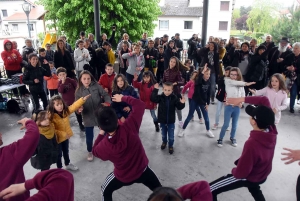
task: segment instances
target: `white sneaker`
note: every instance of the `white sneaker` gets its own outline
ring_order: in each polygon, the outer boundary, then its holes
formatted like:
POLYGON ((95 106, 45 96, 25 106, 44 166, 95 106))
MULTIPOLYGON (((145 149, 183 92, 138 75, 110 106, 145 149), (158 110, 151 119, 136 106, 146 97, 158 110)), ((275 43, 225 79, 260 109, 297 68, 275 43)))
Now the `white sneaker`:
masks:
POLYGON ((218 127, 218 125, 214 124, 212 128, 212 130, 216 130, 218 127))
POLYGON ((208 137, 213 138, 215 137, 213 133, 209 130, 206 132, 206 134, 208 137))
POLYGON ((204 123, 202 118, 200 118, 199 121, 200 124, 203 124, 204 123))
POLYGON ((184 125, 183 121, 179 121, 179 123, 178 123, 180 128, 183 128, 183 123, 184 125))
POLYGON ((79 168, 71 163, 68 163, 70 164, 66 166, 66 169, 69 170, 75 171, 79 169, 79 168))
POLYGON ((229 126, 226 130, 226 131, 230 131, 230 127, 229 126))
POLYGON ((89 151, 87 159, 89 162, 93 161, 93 154, 90 152, 89 151))
POLYGON ((180 129, 179 134, 178 132, 178 137, 183 137, 185 133, 185 129, 180 129))

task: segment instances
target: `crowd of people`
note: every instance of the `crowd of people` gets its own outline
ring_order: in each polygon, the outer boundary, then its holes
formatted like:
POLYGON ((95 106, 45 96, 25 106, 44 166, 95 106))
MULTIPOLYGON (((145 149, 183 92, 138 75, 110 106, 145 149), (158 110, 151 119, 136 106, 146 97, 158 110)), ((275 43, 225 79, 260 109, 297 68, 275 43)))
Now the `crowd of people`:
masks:
MULTIPOLYGON (((299 97, 300 81, 297 77, 300 73, 300 43, 296 42, 291 48, 288 38, 283 37, 277 47, 268 34, 265 43, 258 45, 256 39, 241 43, 235 38, 231 37, 227 45, 224 39, 210 37, 207 44, 202 44, 195 33, 189 40, 188 58, 183 60, 183 43, 178 32, 169 41, 169 36, 165 34, 162 38, 148 39, 147 33, 143 33, 141 41, 133 43, 126 32, 118 42, 116 52, 112 48, 112 44, 115 39, 115 28, 114 26, 109 40, 106 34, 102 34, 101 39, 97 42, 91 32, 86 39, 85 32, 80 32, 80 38, 76 42, 74 52, 66 40, 66 36, 62 36, 57 40, 56 51, 51 50, 51 45, 47 43, 46 48, 33 49, 31 39, 26 39, 22 55, 18 51, 16 42, 4 40, 4 50, 1 54, 4 64, 7 77, 23 72, 22 82, 27 85, 20 88, 21 96, 31 96, 33 106, 32 119, 23 119, 19 121, 27 130, 23 139, 1 148, 0 157, 1 165, 5 163, 9 156, 16 156, 21 160, 8 166, 0 165, 0 175, 3 180, 0 185, 0 198, 12 200, 41 199, 45 196, 54 200, 74 200, 74 183, 72 175, 63 170, 62 156, 66 170, 76 171, 80 168, 72 164, 69 155, 69 140, 73 135, 69 118, 71 114, 75 113, 80 128, 86 135, 87 161, 93 161, 95 156, 104 161, 110 160, 114 165, 114 171, 108 175, 101 188, 103 200, 112 200, 112 195, 115 190, 136 183, 142 183, 153 191, 148 200, 153 201, 190 199, 195 200, 216 201, 218 194, 241 187, 247 187, 255 200, 265 201, 260 185, 264 183, 271 172, 277 134, 276 125, 280 123, 281 111, 288 107, 288 94, 290 94, 290 112, 294 113, 295 99, 299 97), (210 139, 215 137, 212 131, 221 128, 216 145, 222 147, 226 131, 230 130, 230 142, 233 147, 237 146, 236 132, 240 113, 245 103, 249 103, 245 110, 250 117, 249 122, 253 129, 249 138, 245 143, 242 155, 235 163, 231 173, 210 183, 203 181, 188 184, 176 190, 162 186, 158 178, 149 166, 149 161, 139 136, 139 131, 145 110, 149 110, 151 115, 156 133, 161 131, 162 139, 161 150, 168 148, 169 154, 174 154, 175 124, 177 116, 179 130, 178 137, 184 137, 186 128, 190 121, 194 121, 195 110, 200 124, 205 124, 206 134, 210 139), (33 167, 42 171, 31 180, 25 181, 23 166, 30 159, 33 167), (208 111, 211 104, 216 104, 217 108, 213 125, 211 126, 208 111), (185 106, 187 91, 189 109, 188 116, 183 120, 182 110, 185 106), (224 122, 220 128, 219 117, 224 106, 224 122), (100 132, 94 143, 94 127, 100 127, 100 132), (28 190, 36 188, 40 191, 30 198, 28 190), (119 72, 115 72, 115 60, 119 60, 119 72), (56 163, 58 169, 50 170, 51 165, 56 163), (64 192, 69 192, 63 196, 59 194, 64 192), (42 108, 39 99, 44 103, 42 108), (229 129, 230 120, 232 124, 229 129)), ((290 152, 283 154, 288 156, 283 159, 290 163, 300 159, 299 150, 285 149, 290 152)))

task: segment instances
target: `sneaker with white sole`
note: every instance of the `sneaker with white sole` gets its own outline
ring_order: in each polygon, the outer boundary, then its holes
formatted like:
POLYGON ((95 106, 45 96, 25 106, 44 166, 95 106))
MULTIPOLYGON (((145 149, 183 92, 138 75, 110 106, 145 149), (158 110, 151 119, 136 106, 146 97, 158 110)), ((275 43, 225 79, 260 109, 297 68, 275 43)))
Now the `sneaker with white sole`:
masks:
POLYGON ((194 115, 191 120, 192 121, 194 121, 194 115))
POLYGON ((218 139, 220 140, 217 140, 217 145, 218 147, 222 147, 223 145, 222 139, 218 139))
POLYGON ((89 151, 87 159, 89 162, 93 161, 93 154, 90 152, 89 151))
POLYGON ((178 132, 178 137, 183 137, 185 133, 185 129, 180 129, 179 134, 178 132))
POLYGON ((179 121, 179 123, 178 123, 180 128, 183 128, 183 123, 184 125, 183 121, 179 121))
POLYGON ((218 127, 217 123, 216 125, 215 123, 212 128, 212 130, 216 130, 218 127))
POLYGON ((206 132, 206 134, 208 137, 213 138, 215 137, 213 133, 209 130, 206 132))
POLYGON ((233 147, 237 147, 237 144, 236 139, 230 138, 231 144, 233 147))
POLYGON ((230 127, 229 126, 226 130, 226 131, 230 131, 230 127))
POLYGON ((66 166, 66 169, 69 170, 75 171, 79 169, 79 168, 71 163, 68 163, 70 164, 66 166))
POLYGON ((204 123, 202 118, 200 118, 199 121, 200 124, 203 124, 204 123))

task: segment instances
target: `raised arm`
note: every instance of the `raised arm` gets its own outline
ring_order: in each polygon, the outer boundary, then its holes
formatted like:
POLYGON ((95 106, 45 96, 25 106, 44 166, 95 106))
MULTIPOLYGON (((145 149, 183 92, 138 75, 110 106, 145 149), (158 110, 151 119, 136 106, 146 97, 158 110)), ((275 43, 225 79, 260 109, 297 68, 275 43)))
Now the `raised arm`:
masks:
POLYGON ((128 117, 123 125, 126 127, 127 127, 127 129, 137 133, 139 132, 139 130, 142 120, 143 115, 145 110, 145 103, 138 99, 128 96, 123 96, 122 98, 122 102, 124 102, 132 106, 132 110, 128 117))
POLYGON ((27 122, 25 123, 26 131, 24 137, 16 142, 13 143, 3 148, 3 151, 6 151, 12 155, 12 160, 15 160, 21 166, 25 165, 26 162, 30 159, 32 155, 35 151, 39 141, 39 136, 40 134, 37 126, 35 122, 29 119, 25 120, 23 120, 25 119, 21 120, 27 122))

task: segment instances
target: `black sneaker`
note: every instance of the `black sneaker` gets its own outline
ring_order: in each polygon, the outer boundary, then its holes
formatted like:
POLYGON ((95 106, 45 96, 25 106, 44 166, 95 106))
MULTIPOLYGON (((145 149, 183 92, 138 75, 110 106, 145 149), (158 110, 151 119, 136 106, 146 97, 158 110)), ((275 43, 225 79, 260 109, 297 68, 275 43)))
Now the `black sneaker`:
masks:
POLYGON ((166 147, 166 144, 164 143, 162 143, 161 148, 163 151, 166 147))
POLYGON ((290 109, 290 113, 294 113, 295 112, 294 109, 290 109))
POLYGON ((85 127, 83 125, 79 125, 81 131, 84 132, 85 132, 85 127))
POLYGON ((236 139, 230 138, 231 144, 232 146, 237 147, 237 144, 236 139))
POLYGON ((172 154, 174 153, 174 148, 173 147, 169 147, 169 153, 172 154))
POLYGON ((217 145, 218 147, 222 147, 223 145, 222 139, 218 139, 220 140, 217 140, 217 145))

